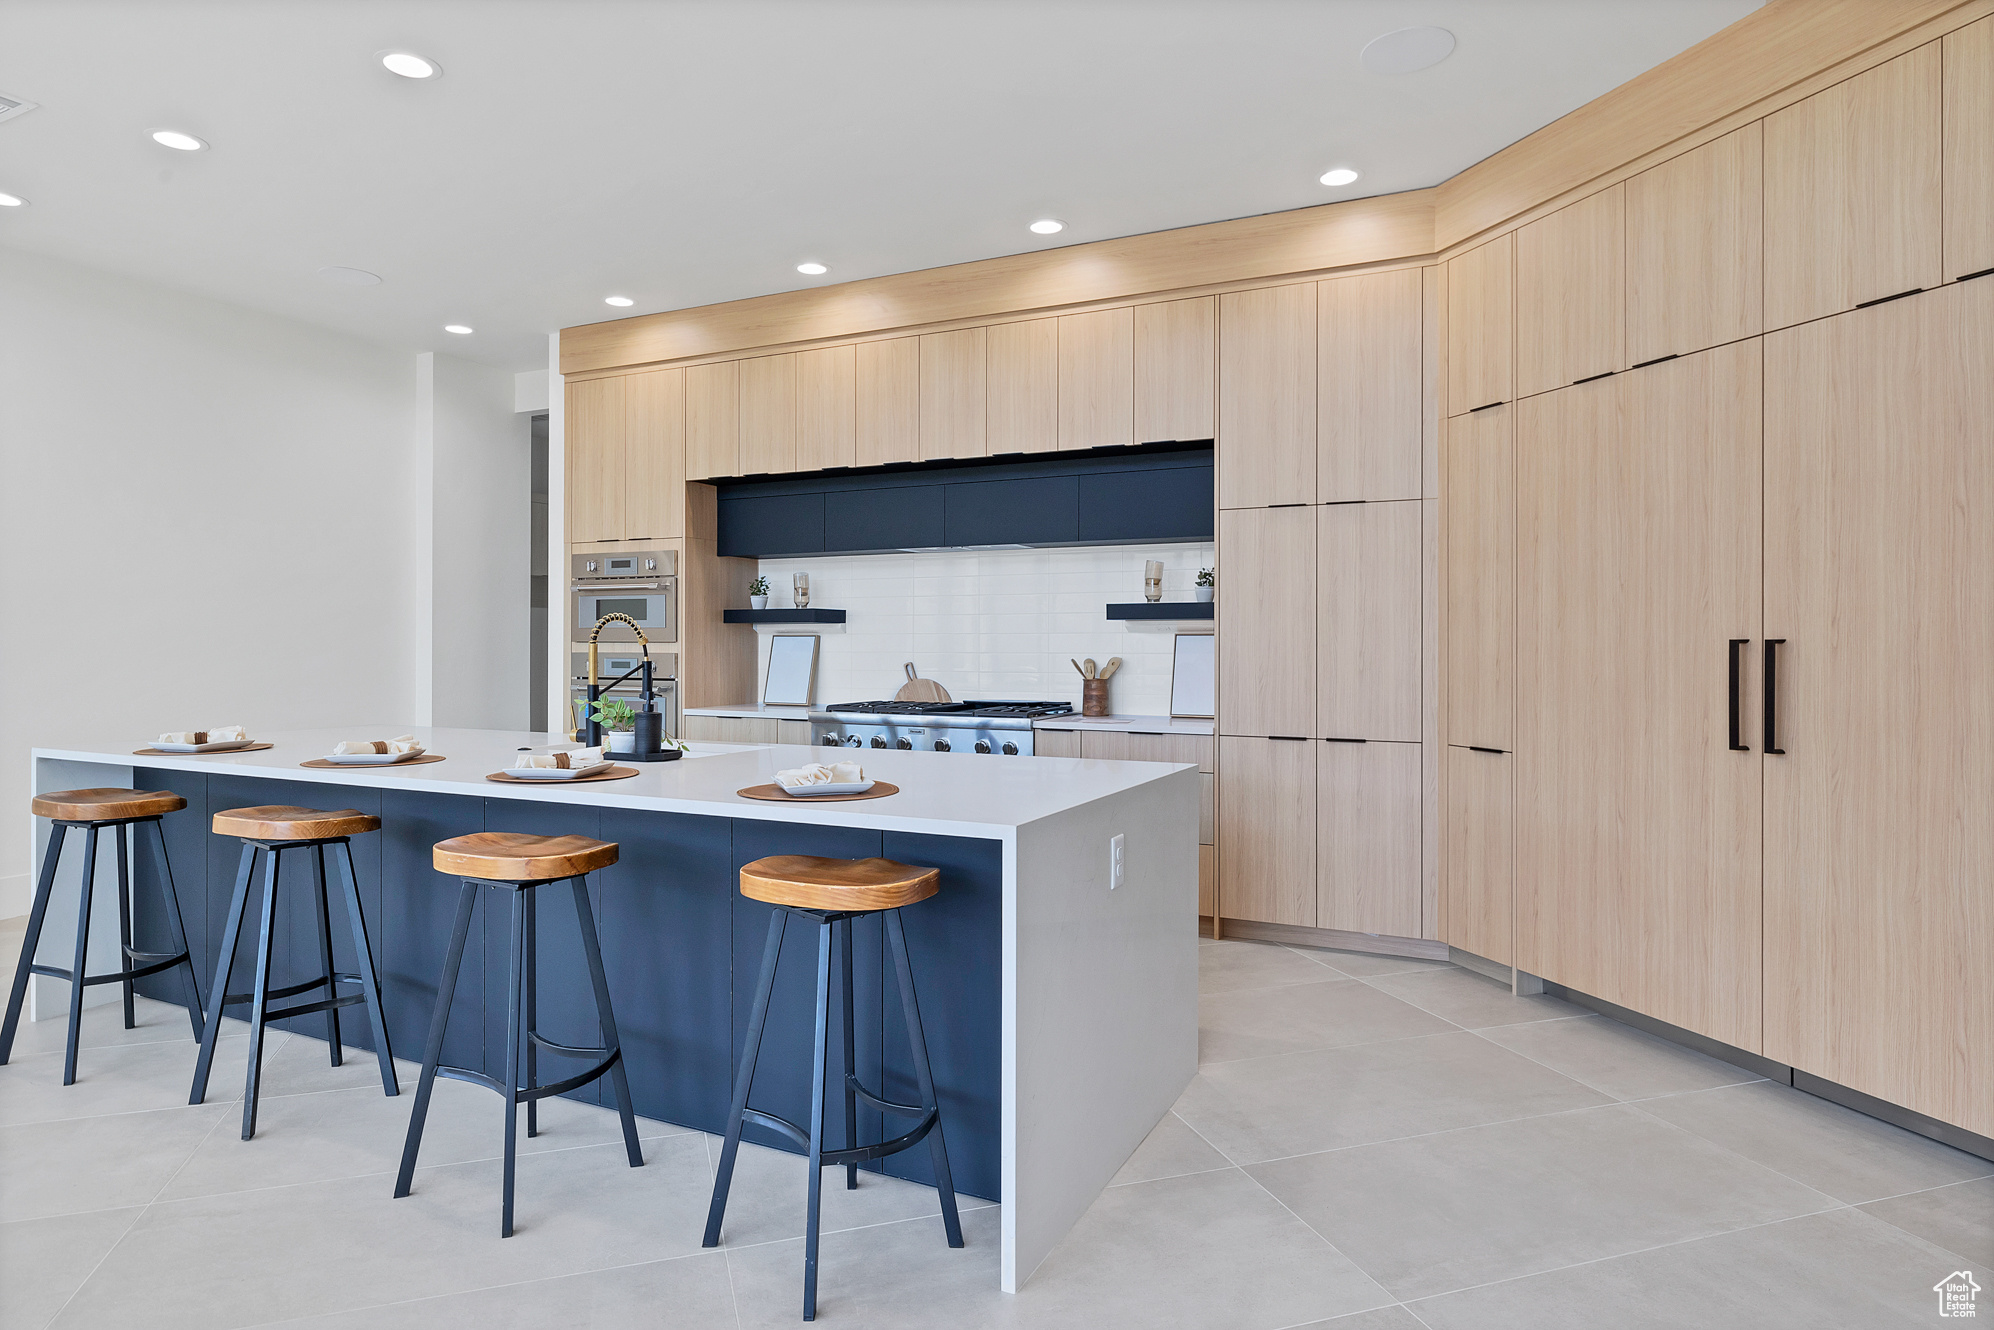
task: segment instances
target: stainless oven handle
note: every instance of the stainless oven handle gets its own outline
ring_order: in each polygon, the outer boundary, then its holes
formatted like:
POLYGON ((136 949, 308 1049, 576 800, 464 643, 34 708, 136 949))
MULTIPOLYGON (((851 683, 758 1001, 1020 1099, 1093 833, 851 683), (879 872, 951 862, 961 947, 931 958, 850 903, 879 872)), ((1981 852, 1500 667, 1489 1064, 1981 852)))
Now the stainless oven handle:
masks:
POLYGON ((572 583, 571 591, 581 593, 590 593, 612 591, 651 590, 661 590, 665 589, 660 582, 599 583, 572 583))

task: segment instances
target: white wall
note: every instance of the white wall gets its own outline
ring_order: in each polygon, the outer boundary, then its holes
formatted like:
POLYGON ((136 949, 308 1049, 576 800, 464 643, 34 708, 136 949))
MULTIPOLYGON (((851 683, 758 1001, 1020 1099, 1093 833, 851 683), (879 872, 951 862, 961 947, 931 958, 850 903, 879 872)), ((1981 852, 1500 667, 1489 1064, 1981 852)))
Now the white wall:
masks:
MULTIPOLYGON (((1145 560, 1158 559, 1165 564, 1164 599, 1190 601, 1197 572, 1215 563, 1211 544, 916 553, 761 560, 759 570, 770 581, 772 608, 792 605, 792 573, 809 573, 811 605, 847 610, 846 633, 822 635, 816 701, 824 703, 891 698, 904 679, 903 662, 914 661, 922 676, 940 682, 954 698, 1054 700, 1080 705, 1080 678, 1071 661, 1093 657, 1101 667, 1116 655, 1125 661, 1110 683, 1110 706, 1119 714, 1168 715, 1174 632, 1207 630, 1208 624, 1131 626, 1104 618, 1106 604, 1142 601, 1145 560)), ((760 633, 756 699, 766 672, 769 633, 760 633)))

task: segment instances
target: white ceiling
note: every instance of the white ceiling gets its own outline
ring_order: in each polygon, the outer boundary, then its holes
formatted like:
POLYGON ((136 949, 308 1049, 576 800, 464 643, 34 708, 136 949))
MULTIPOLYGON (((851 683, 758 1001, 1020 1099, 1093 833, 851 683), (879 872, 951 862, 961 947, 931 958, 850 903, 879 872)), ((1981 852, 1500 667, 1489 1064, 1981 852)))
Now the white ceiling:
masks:
POLYGON ((41 106, 0 126, 0 189, 32 202, 0 213, 0 243, 150 279, 412 349, 439 349, 518 369, 545 363, 545 333, 561 326, 1432 185, 1744 16, 1759 0, 752 0, 691 3, 626 0, 0 0, 0 93, 41 106), (1380 33, 1429 23, 1455 32, 1455 53, 1427 71, 1389 78, 1365 72, 1358 52, 1380 33), (419 84, 385 72, 376 52, 411 49, 442 63, 444 77, 419 84), (211 151, 184 155, 152 144, 147 132, 165 125, 207 138, 211 151), (314 274, 328 264, 377 272, 380 286, 335 286, 314 274), (1331 191, 1316 177, 1345 163, 1364 173, 1357 185, 1331 191), (1026 224, 1048 214, 1069 223, 1064 234, 1040 239, 1026 224), (830 265, 828 277, 805 279, 793 267, 808 258, 830 265), (619 313, 601 302, 619 292, 637 303, 619 313), (473 325, 469 338, 442 333, 446 321, 473 325))

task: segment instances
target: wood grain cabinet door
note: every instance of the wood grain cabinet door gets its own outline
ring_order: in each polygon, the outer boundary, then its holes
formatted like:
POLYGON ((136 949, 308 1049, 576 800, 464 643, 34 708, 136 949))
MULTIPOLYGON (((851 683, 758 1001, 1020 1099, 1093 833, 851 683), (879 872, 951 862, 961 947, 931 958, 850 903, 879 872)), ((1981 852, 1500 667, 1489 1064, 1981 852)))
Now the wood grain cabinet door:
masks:
POLYGON ((1946 34, 1942 40, 1942 78, 1944 94, 1942 167, 1944 203, 1944 276, 1950 280, 1994 269, 1994 16, 1946 34))
POLYGON ((1421 497, 1424 388, 1424 309, 1422 269, 1412 268, 1318 282, 1317 459, 1317 499, 1323 503, 1411 499, 1421 497))
POLYGON ((979 327, 919 336, 919 445, 921 461, 986 456, 986 329, 979 327))
POLYGON ((740 448, 739 361, 728 361, 688 367, 685 372, 686 463, 688 480, 742 475, 740 448))
POLYGON ((796 471, 806 472, 856 466, 856 357, 853 345, 815 349, 797 353, 796 471))
POLYGON ((855 348, 856 404, 856 464, 862 467, 919 460, 919 369, 918 338, 910 337, 860 343, 855 348))
POLYGON ((1624 312, 1625 252, 1624 185, 1616 184, 1519 228, 1515 238, 1515 380, 1519 398, 1625 369, 1624 312))
POLYGON ((1755 338, 1519 403, 1517 442, 1516 964, 1534 974, 1742 1048, 1757 1051, 1760 1036, 1761 760, 1749 738, 1751 670, 1743 647, 1761 639, 1762 354, 1755 338), (1739 663, 1737 750, 1731 723, 1732 659, 1739 663))
POLYGON ((1326 743, 1317 744, 1317 927, 1404 937, 1419 937, 1421 926, 1421 752, 1419 743, 1326 743))
POLYGON ((1220 298, 1218 486, 1220 508, 1249 508, 1275 504, 1312 502, 1315 496, 1316 412, 1316 287, 1313 282, 1224 294, 1220 298))
POLYGON ((1215 438, 1217 367, 1217 298, 1208 296, 1136 306, 1134 310, 1135 432, 1137 442, 1205 440, 1215 438))
POLYGON ((1765 303, 1767 328, 1785 327, 1915 289, 1936 287, 1942 279, 1940 44, 1934 41, 1769 115, 1764 122, 1765 198, 1765 303))
POLYGON ((1441 506, 1446 619, 1445 666, 1445 732, 1447 743, 1513 750, 1515 542, 1514 406, 1507 404, 1447 421, 1441 506))
POLYGON ((1301 506, 1224 511, 1219 515, 1219 577, 1230 590, 1218 603, 1218 729, 1226 734, 1313 736, 1316 732, 1316 519, 1313 509, 1301 506))
POLYGON ((1763 332, 1763 181, 1762 124, 1755 122, 1630 178, 1626 183, 1627 278, 1627 360, 1634 365, 1689 353, 1763 332))
POLYGON ((1786 640, 1777 650, 1777 748, 1765 763, 1765 1049, 1768 1057, 1986 1136, 1994 1129, 1994 752, 1994 593, 1994 373, 1994 280, 1981 279, 1767 336, 1765 635, 1786 640))
POLYGON ((990 326, 986 330, 987 379, 986 386, 986 445, 989 455, 1053 452, 1059 447, 1059 320, 1039 319, 990 326))
POLYGON ((1058 317, 1058 449, 1067 450, 1126 445, 1136 442, 1134 422, 1134 314, 1131 308, 1119 308, 1058 317))
POLYGON ((739 427, 741 470, 744 475, 789 474, 797 470, 797 357, 795 352, 771 356, 749 358, 739 362, 739 427))
POLYGON ((1450 259, 1445 266, 1447 329, 1447 415, 1456 416, 1497 403, 1511 401, 1515 395, 1512 368, 1515 234, 1507 233, 1450 259))
POLYGON ((1317 925, 1316 842, 1316 751, 1321 745, 1304 740, 1228 737, 1220 739, 1219 812, 1220 908, 1226 918, 1313 927, 1317 925))
POLYGON ((1316 736, 1418 743, 1421 736, 1421 594, 1422 514, 1419 500, 1339 504, 1316 508, 1317 678, 1316 736))
POLYGON ((1502 965, 1513 964, 1514 873, 1513 850, 1513 754, 1452 746, 1445 748, 1444 868, 1440 899, 1439 937, 1448 944, 1502 965))
POLYGON ((566 540, 575 543, 622 539, 625 515, 626 376, 617 375, 597 379, 573 381, 566 386, 564 427, 566 540))
POLYGON ((684 370, 664 369, 627 375, 626 395, 624 536, 631 540, 667 540, 683 536, 685 495, 684 370))

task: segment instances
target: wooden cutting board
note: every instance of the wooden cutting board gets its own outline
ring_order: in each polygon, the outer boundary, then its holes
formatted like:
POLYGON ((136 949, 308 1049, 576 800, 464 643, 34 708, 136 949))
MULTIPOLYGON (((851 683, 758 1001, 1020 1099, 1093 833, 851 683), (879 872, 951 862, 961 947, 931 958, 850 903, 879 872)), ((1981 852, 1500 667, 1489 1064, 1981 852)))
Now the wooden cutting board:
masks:
POLYGON ((950 703, 952 699, 948 692, 937 682, 919 677, 912 662, 905 663, 907 680, 895 694, 893 701, 925 703, 950 703))

